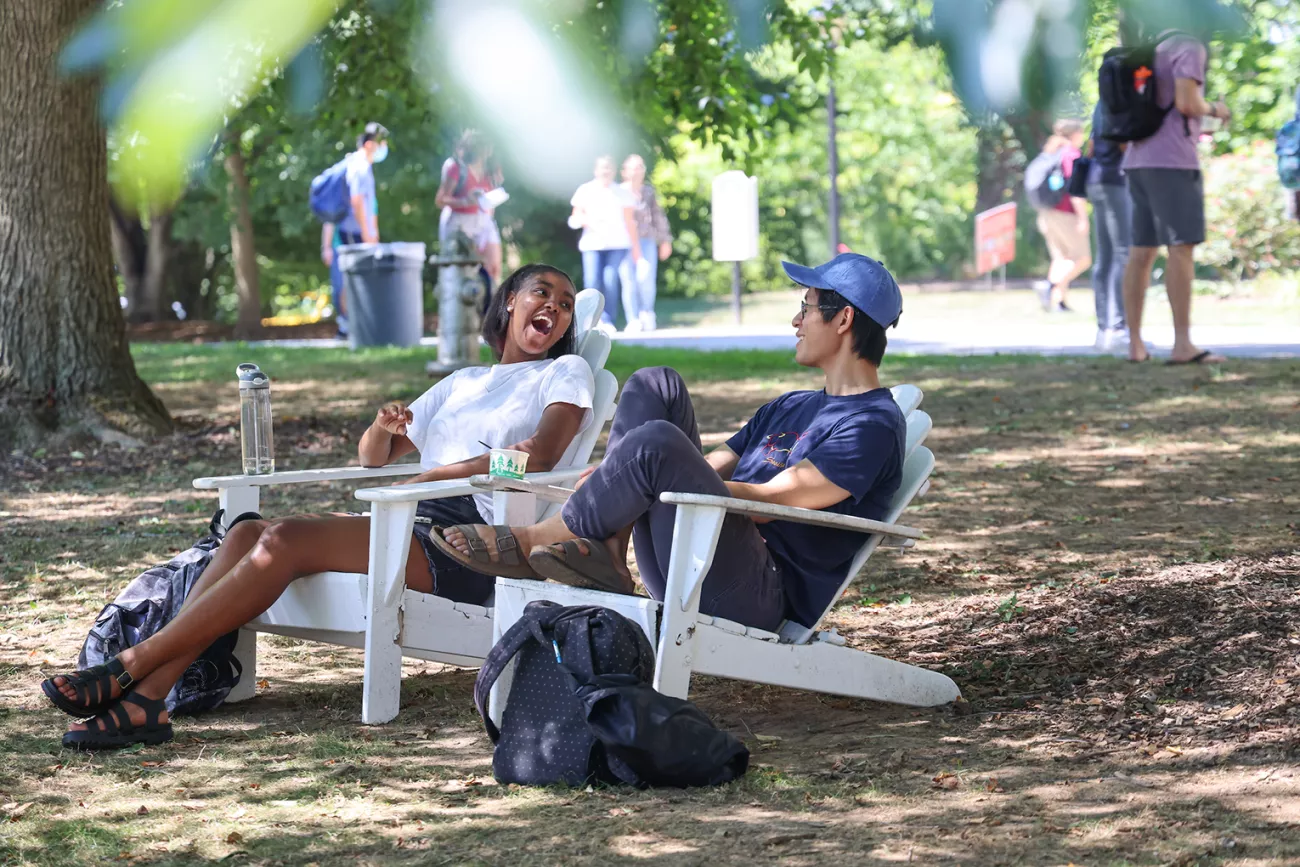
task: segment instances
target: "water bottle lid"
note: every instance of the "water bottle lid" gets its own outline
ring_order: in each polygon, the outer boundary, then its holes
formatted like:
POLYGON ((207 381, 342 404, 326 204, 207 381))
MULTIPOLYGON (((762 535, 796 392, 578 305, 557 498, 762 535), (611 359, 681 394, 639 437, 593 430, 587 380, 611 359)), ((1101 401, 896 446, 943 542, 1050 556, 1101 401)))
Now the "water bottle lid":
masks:
POLYGON ((237 366, 237 375, 240 388, 251 388, 256 389, 269 388, 269 378, 253 363, 243 363, 237 366))

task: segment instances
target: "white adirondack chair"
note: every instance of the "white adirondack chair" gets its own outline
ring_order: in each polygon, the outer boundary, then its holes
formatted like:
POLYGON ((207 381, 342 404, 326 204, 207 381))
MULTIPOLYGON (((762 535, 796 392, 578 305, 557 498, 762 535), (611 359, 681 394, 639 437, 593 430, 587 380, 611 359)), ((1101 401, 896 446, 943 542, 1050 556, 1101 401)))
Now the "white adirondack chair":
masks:
MULTIPOLYGON (((927 490, 935 457, 922 443, 932 427, 930 416, 918 409, 923 394, 917 386, 900 385, 891 390, 907 419, 906 458, 902 482, 884 522, 724 497, 665 492, 660 500, 678 506, 663 604, 645 599, 557 585, 497 578, 495 637, 499 638, 516 621, 529 601, 546 598, 567 605, 596 604, 615 608, 646 629, 649 639, 657 643, 655 689, 685 699, 693 672, 912 706, 936 706, 959 698, 957 685, 943 674, 849 648, 836 632, 815 629, 882 541, 905 549, 922 537, 921 531, 896 523, 909 503, 927 490), (826 610, 811 628, 787 621, 775 633, 699 613, 701 586, 713 559, 724 517, 730 512, 840 528, 867 534, 863 545, 826 610)), ((470 481, 492 489, 527 488, 541 496, 558 499, 562 494, 552 489, 477 476, 470 481)), ((503 675, 492 697, 491 712, 499 722, 510 680, 503 675)))
MULTIPOLYGON (((437 596, 407 590, 403 581, 417 501, 479 493, 467 481, 455 480, 359 491, 359 498, 373 502, 368 574, 326 572, 297 579, 268 610, 241 630, 236 655, 243 667, 242 679, 227 701, 240 701, 256 694, 256 632, 270 633, 365 649, 362 721, 371 725, 394 719, 400 703, 401 658, 407 656, 461 666, 478 666, 494 643, 490 608, 453 602, 437 596)), ((593 327, 599 320, 604 299, 596 289, 580 291, 574 308, 579 352, 595 373, 592 422, 576 441, 564 465, 552 472, 529 474, 529 481, 553 484, 573 479, 584 470, 605 423, 613 416, 618 385, 614 375, 603 369, 611 348, 610 338, 593 327)), ((195 479, 195 488, 218 490, 227 523, 246 511, 258 511, 260 488, 309 482, 352 481, 420 473, 419 464, 398 464, 380 468, 350 467, 195 479)), ((494 496, 497 523, 531 523, 549 515, 560 506, 536 500, 535 494, 503 492, 494 496)))

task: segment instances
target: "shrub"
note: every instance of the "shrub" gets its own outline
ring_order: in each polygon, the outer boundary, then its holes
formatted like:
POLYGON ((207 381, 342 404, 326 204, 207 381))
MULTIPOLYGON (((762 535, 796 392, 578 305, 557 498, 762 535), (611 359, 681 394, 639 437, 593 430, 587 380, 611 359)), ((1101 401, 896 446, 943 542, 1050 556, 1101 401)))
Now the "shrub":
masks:
POLYGON ((1224 277, 1238 281, 1255 278, 1263 273, 1293 269, 1300 265, 1300 223, 1286 215, 1286 192, 1278 181, 1272 142, 1257 142, 1240 152, 1213 157, 1205 162, 1205 194, 1207 241, 1196 253, 1199 264, 1214 268, 1224 277))

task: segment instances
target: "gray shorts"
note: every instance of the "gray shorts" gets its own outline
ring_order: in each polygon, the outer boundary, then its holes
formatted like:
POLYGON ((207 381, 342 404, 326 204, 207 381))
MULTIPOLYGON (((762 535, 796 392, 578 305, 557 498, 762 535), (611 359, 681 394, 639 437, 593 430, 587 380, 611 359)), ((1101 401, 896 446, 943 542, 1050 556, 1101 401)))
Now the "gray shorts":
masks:
POLYGON ((1131 203, 1132 246, 1140 247, 1177 246, 1201 244, 1205 239, 1205 227, 1202 173, 1198 170, 1155 168, 1134 168, 1125 171, 1131 203))

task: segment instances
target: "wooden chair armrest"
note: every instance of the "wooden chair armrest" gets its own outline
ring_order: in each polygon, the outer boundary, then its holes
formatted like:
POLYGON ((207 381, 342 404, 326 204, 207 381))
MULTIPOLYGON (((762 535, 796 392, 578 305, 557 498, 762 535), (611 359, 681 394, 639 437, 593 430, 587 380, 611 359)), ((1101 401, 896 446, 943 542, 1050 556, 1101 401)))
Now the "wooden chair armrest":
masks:
POLYGON ((238 475, 219 477, 194 478, 192 485, 197 489, 220 489, 251 487, 259 487, 316 482, 350 481, 418 474, 422 468, 417 464, 395 464, 377 468, 353 467, 326 468, 281 472, 258 475, 238 475))
POLYGON ((816 510, 771 504, 735 498, 697 494, 666 492, 660 495, 661 502, 682 506, 695 506, 721 508, 728 512, 744 514, 754 517, 761 517, 899 538, 917 540, 924 538, 923 532, 915 528, 816 510))
POLYGON ((479 491, 464 479, 448 480, 370 488, 358 489, 354 495, 357 499, 379 504, 406 503, 429 499, 439 499, 456 496, 473 495, 479 491))
POLYGON ((574 480, 586 471, 586 466, 543 473, 527 474, 523 480, 512 479, 488 475, 477 475, 470 477, 469 481, 474 487, 485 490, 532 493, 541 501, 563 503, 574 493, 572 488, 562 486, 556 483, 574 480))

